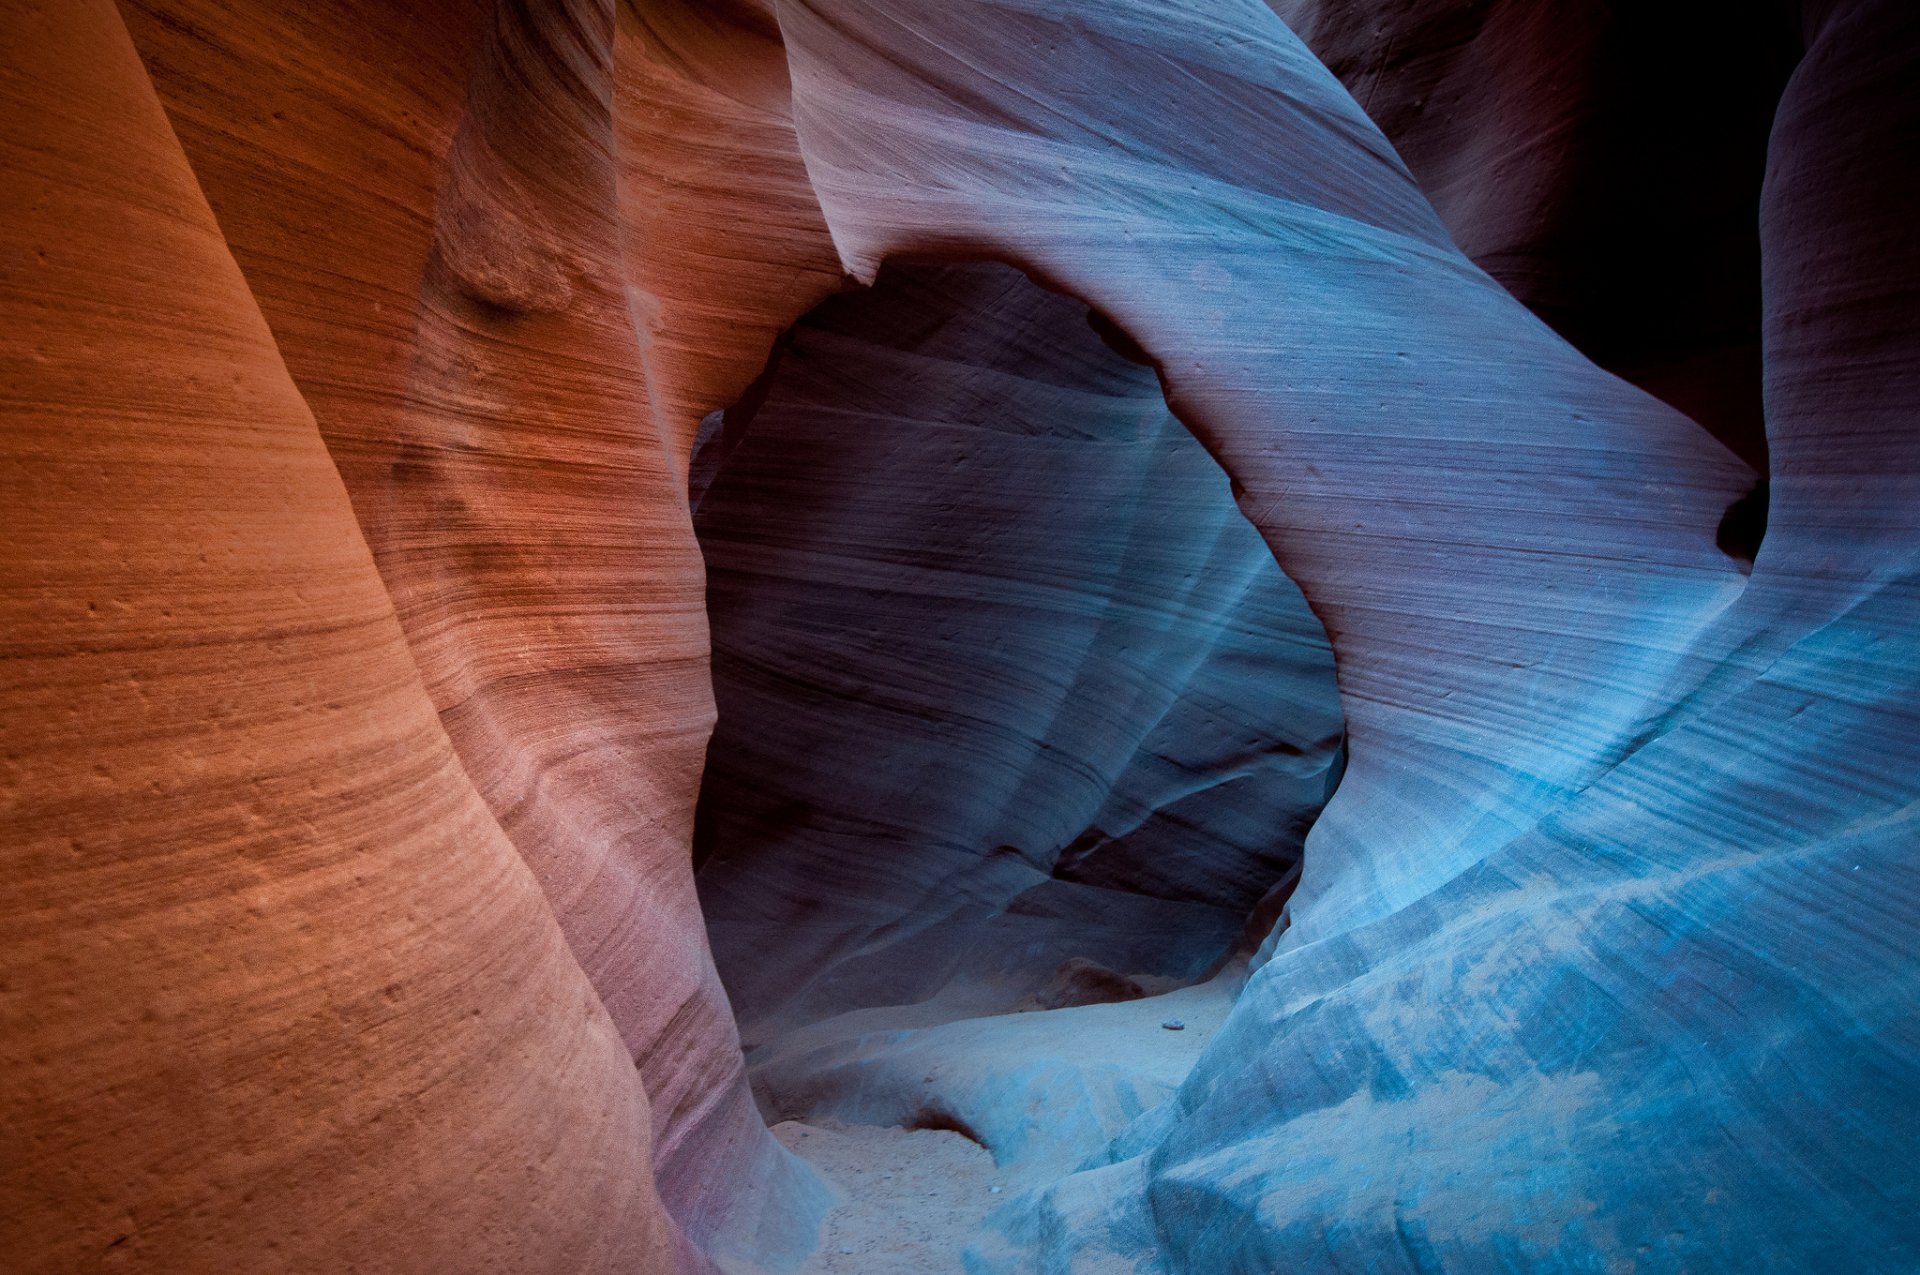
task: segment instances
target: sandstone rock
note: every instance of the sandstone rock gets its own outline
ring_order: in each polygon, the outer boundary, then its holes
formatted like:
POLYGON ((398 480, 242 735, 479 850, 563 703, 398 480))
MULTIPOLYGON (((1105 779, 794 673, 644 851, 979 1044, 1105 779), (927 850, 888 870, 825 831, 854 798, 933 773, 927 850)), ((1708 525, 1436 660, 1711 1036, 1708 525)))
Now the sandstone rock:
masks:
MULTIPOLYGON (((1789 369, 1829 323, 1870 362, 1912 349, 1909 256, 1883 236, 1912 191, 1904 177, 1812 218, 1874 246, 1871 286, 1834 249, 1767 273, 1772 306, 1827 277, 1856 302, 1772 319, 1773 466, 1828 512, 1817 530, 1777 508, 1748 586, 1711 544, 1716 523, 1752 478, 1692 423, 1592 368, 1463 260, 1372 126, 1286 32, 1235 6, 1179 16, 1154 6, 985 4, 786 9, 800 136, 838 244, 862 271, 890 255, 929 250, 1007 255, 1101 307, 1160 363, 1174 404, 1235 477, 1243 504, 1329 627, 1352 743, 1348 773, 1310 838, 1288 927, 1180 1095, 1113 1144, 1105 1167, 1009 1206, 1000 1223, 1015 1248, 979 1257, 981 1269, 1044 1269, 1123 1258, 1153 1269, 1288 1269, 1328 1260, 1395 1269, 1565 1263, 1629 1252, 1657 1266, 1830 1262, 1836 1233, 1871 1267, 1910 1262, 1913 1176, 1893 1148, 1913 1129, 1911 1019, 1898 1007, 1915 970, 1883 944, 1909 925, 1850 892, 1856 866, 1902 902, 1917 882, 1890 857, 1912 799, 1906 653, 1907 458, 1883 426, 1892 380, 1816 392, 1789 369), (1787 1074, 1836 1084, 1878 1115, 1837 1135, 1828 1100, 1780 1107, 1787 1074), (1893 1190, 1837 1194, 1823 1224, 1807 1226, 1813 1186, 1858 1171, 1893 1190), (1124 105, 1092 122, 1075 107, 1088 99, 1124 105), (1075 48, 1071 75, 1050 54, 1075 48)), ((1861 3, 1824 12, 1776 128, 1766 242, 1785 232, 1802 129, 1843 153, 1903 136, 1911 116, 1887 97, 1918 46, 1899 7, 1861 3)))
POLYGON ((0 877, 0 1109, 9 1144, 0 1176, 0 1250, 10 1271, 58 1273, 123 1262, 153 1270, 626 1271, 669 1267, 676 1242, 653 1187, 648 1103, 614 1023, 570 952, 539 885, 476 792, 433 708, 332 462, 111 3, 7 6, 0 52, 3 286, 0 290, 0 501, 10 523, 0 558, 0 841, 8 861, 0 877))
MULTIPOLYGON (((0 0, 0 1051, 0 1254, 21 1271, 793 1271, 814 1244, 829 1190, 765 1128, 769 1115, 896 1126, 830 1138, 837 1164, 871 1147, 961 1143, 873 1196, 970 1229, 927 1234, 972 1271, 1911 1270, 1920 1266, 1920 866, 1920 467, 1919 10, 1902 0, 1668 6, 1475 0, 0 0), (1067 964, 1064 981, 1150 995, 1009 1014, 1067 964)), ((894 1250, 838 1232, 826 1263, 894 1250)))
MULTIPOLYGON (((681 494, 686 452, 699 414, 674 418, 682 393, 739 393, 766 355, 748 332, 735 379, 693 383, 646 342, 671 307, 638 298, 693 247, 652 231, 641 240, 630 218, 653 193, 631 170, 667 140, 646 131, 647 112, 615 109, 636 78, 680 84, 654 27, 691 6, 616 7, 594 0, 518 5, 450 1, 418 10, 346 0, 298 6, 160 0, 129 6, 130 27, 297 386, 317 417, 461 764, 545 889, 569 942, 637 1062, 657 1114, 660 1184, 676 1216, 701 1244, 763 1246, 763 1226, 804 1244, 826 1195, 764 1132, 747 1091, 728 1008, 708 958, 686 852, 711 714, 700 564, 681 494)), ((681 132, 717 108, 711 94, 677 108, 681 132)), ((727 120, 707 120, 750 150, 768 145, 727 120)), ((699 228, 700 198, 683 193, 680 222, 699 228)), ((752 262, 725 279, 744 306, 752 262)))
POLYGON ((1574 1, 1548 5, 1502 0, 1269 0, 1272 7, 1342 82, 1395 146, 1462 251, 1590 358, 1691 415, 1758 470, 1766 467, 1766 441, 1761 398, 1761 258, 1757 211, 1775 105, 1802 48, 1789 6, 1762 7, 1717 0, 1678 7, 1574 1))
POLYGON ((1152 370, 1113 354, 1088 325, 1086 308, 999 265, 891 269, 873 290, 836 297, 794 328, 751 411, 722 428, 739 431, 696 516, 708 567, 719 720, 704 782, 697 840, 702 898, 718 961, 750 1045, 839 1012, 919 1001, 996 1010, 1040 989, 1061 962, 1077 957, 1138 974, 1195 980, 1221 961, 1263 891, 1296 864, 1299 841, 1323 802, 1342 727, 1325 633, 1232 500, 1224 475, 1167 409, 1152 370))

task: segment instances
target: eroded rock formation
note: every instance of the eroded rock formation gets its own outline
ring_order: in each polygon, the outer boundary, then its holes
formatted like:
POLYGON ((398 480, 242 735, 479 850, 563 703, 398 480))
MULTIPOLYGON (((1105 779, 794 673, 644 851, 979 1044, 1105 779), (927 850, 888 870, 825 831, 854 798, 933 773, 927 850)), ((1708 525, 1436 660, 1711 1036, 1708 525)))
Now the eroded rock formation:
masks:
POLYGON ((5 57, 4 381, 5 625, 5 951, 0 1106, 8 1127, 0 1244, 14 1270, 76 1271, 115 1262, 166 1270, 662 1269, 674 1245, 654 1189, 648 1103, 617 1028, 565 941, 538 881, 482 800, 438 716, 318 429, 224 240, 117 13, 103 2, 9 9, 5 57))
POLYGON ((776 1111, 964 1129, 1018 1175, 968 1259, 975 1270, 1910 1269, 1920 1264, 1919 962, 1920 640, 1920 245, 1920 11, 1899 0, 1694 8, 1408 0, 430 0, 65 0, 0 2, 0 507, 0 853, 0 1249, 20 1269, 652 1271, 791 1267, 811 1248, 828 1190, 769 1137, 753 1100, 692 873, 696 798, 710 776, 704 900, 776 1111), (1299 885, 1246 968, 1164 995, 1009 1014, 922 998, 951 987, 1043 994, 1075 956, 1122 978, 1200 974, 1299 859, 1299 885), (686 488, 701 419, 727 408, 701 489, 724 710, 715 744, 704 575, 686 488), (1260 794, 1216 784, 1202 819, 1168 794, 1279 744, 1302 761, 1260 794), (1286 579, 1325 626, 1340 703, 1297 693, 1311 631, 1286 579), (1764 477, 1771 501, 1757 554, 1722 525, 1764 477), (1346 773, 1301 847, 1341 720, 1346 773), (1151 944, 1134 913, 1206 919, 1151 944), (1011 904, 1032 886, 1062 904, 1030 927, 1011 904), (927 256, 1006 264, 884 269, 927 256))
POLYGON ((1592 360, 1686 411, 1759 471, 1767 467, 1761 391, 1761 276, 1757 200, 1776 103, 1802 47, 1793 6, 1712 2, 1675 6, 1574 1, 1547 6, 1509 0, 1273 0, 1270 5, 1341 80, 1407 164, 1462 250, 1592 360))
POLYGON ((702 796, 702 897, 718 958, 750 1043, 843 1010, 931 1001, 993 1012, 1036 992, 1062 962, 1079 956, 1127 973, 1194 979, 1220 961, 1265 891, 1297 869, 1299 843, 1327 794, 1342 732, 1330 653, 1320 626, 1231 499, 1226 478, 1166 407, 1152 370, 1107 349, 1082 306, 1003 266, 890 267, 873 290, 834 299, 794 329, 754 410, 703 495, 696 517, 707 562, 720 716, 702 796))

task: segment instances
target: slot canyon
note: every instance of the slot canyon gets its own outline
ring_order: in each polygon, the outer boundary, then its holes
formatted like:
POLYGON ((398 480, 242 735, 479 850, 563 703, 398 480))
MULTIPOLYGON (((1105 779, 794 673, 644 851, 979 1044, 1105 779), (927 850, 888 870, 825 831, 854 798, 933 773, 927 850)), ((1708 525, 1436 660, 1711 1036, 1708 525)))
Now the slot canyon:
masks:
POLYGON ((0 1268, 8 1272, 1160 1275, 1920 1271, 1920 5, 1889 0, 0 0, 0 1268))

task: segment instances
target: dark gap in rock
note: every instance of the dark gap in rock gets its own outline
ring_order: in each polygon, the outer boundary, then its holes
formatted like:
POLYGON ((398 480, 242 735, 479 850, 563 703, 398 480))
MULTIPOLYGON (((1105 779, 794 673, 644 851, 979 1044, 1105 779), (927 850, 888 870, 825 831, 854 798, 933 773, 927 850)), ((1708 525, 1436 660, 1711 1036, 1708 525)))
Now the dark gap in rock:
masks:
POLYGON ((980 1095, 1069 1071, 1087 1093, 1121 1082, 1129 1048, 1092 1083, 1075 1015, 1121 1013, 1135 1000, 1155 1058, 1205 1045, 1209 1009, 1231 1003, 1226 983, 1174 1016, 1143 1002, 1209 979, 1249 952, 1250 927, 1274 923, 1299 876, 1303 840, 1337 781, 1345 737, 1326 632, 1235 502, 1227 475, 1171 412, 1146 352, 1113 322, 1005 264, 891 263, 870 289, 831 297, 792 328, 743 402, 708 418, 691 465, 690 500, 707 565, 717 722, 693 838, 703 910, 764 1109, 807 1119, 957 1130, 1000 1152, 1048 1143, 1048 1133, 1007 1127, 1013 1117, 1085 1131, 1098 1123, 1016 1099, 983 1114, 980 1095), (927 1103, 926 1053, 940 1057, 941 1102, 927 1103), (1170 1046, 1160 1021, 1170 1016, 1196 1025, 1170 1046))
POLYGON ((1750 571, 1765 535, 1769 510, 1769 481, 1762 477, 1749 492, 1729 506, 1717 529, 1716 544, 1727 556, 1745 564, 1750 571))
POLYGON ((1145 366, 1154 366, 1154 360, 1132 337, 1098 310, 1089 309, 1086 316, 1088 324, 1108 348, 1130 362, 1145 366))

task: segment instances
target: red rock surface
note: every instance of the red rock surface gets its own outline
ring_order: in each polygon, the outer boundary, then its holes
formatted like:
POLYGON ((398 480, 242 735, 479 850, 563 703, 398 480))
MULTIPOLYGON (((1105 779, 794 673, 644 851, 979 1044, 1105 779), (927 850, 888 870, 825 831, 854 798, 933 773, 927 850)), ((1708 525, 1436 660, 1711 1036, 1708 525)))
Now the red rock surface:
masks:
POLYGON ((0 1007, 0 1114, 10 1132, 0 1187, 0 1251, 13 1271, 73 1271, 119 1262, 152 1270, 662 1270, 674 1242, 651 1181, 648 1104, 613 1021, 568 949, 539 885, 483 803, 434 711, 334 466, 111 4, 63 3, 9 8, 0 60, 6 202, 0 348, 7 396, 0 501, 8 511, 0 688, 6 959, 0 1007))
MULTIPOLYGON (((685 852, 711 711, 699 564, 681 495, 685 456, 700 414, 680 407, 692 397, 737 395, 757 371, 785 311, 759 334, 746 322, 757 261, 749 257, 696 291, 686 263, 722 260, 698 235, 736 226, 742 207, 776 218, 789 206, 799 160, 764 107, 742 106, 702 86, 711 69, 682 46, 723 46, 695 6, 591 4, 404 13, 379 5, 134 10, 132 26, 232 243, 337 459, 454 745, 508 834, 542 879, 575 951, 620 1027, 659 1110, 663 1190, 703 1241, 727 1224, 728 1182, 748 1178, 790 1213, 810 1190, 762 1131, 740 1078, 731 1019, 707 958, 685 852), (722 181, 691 190, 673 163, 695 120, 738 153, 722 181), (679 240, 659 232, 663 192, 677 196, 679 240), (642 95, 615 139, 614 107, 623 93, 642 95), (703 338, 720 327, 735 347, 730 360, 703 338), (753 162, 766 167, 773 190, 739 176, 753 162), (436 32, 430 61, 420 60, 420 30, 436 32), (670 89, 689 100, 663 122, 670 89)), ((768 287, 817 296, 819 218, 800 205, 768 287)), ((752 1207, 730 1224, 751 1234, 752 1207)))
POLYGON ((811 189, 792 129, 787 61, 775 18, 748 0, 640 0, 620 6, 615 47, 615 107, 625 270, 656 420, 683 467, 701 418, 736 401, 759 374, 779 332, 817 301, 843 285, 840 263, 811 189))

